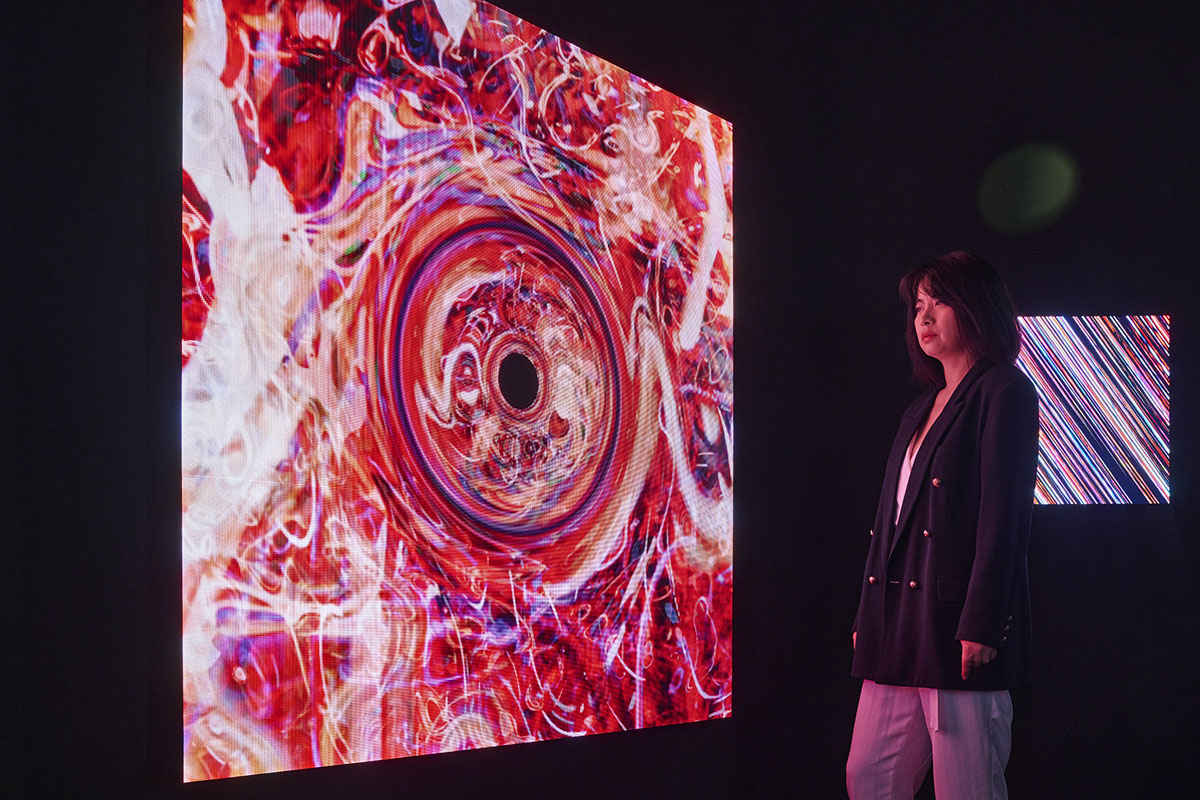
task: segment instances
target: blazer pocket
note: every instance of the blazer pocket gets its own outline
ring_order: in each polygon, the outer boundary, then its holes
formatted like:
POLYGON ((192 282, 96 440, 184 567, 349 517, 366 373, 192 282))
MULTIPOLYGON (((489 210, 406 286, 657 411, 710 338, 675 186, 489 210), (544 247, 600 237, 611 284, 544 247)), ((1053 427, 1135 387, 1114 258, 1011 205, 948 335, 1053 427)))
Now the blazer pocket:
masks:
POLYGON ((948 434, 938 442, 935 451, 935 458, 939 455, 946 457, 956 457, 963 450, 962 443, 962 436, 960 432, 947 433, 948 434))
POLYGON ((965 602, 968 583, 968 578, 948 577, 940 577, 936 579, 937 597, 938 601, 960 603, 965 602))
POLYGON ((945 478, 958 472, 958 468, 962 457, 958 445, 947 447, 944 442, 934 453, 931 460, 931 475, 945 478))

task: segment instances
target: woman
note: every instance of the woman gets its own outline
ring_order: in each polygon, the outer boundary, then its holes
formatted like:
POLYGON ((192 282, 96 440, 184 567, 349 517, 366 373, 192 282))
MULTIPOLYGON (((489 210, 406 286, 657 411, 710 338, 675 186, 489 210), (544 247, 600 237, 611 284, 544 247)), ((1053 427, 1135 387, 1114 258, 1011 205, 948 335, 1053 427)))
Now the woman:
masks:
POLYGON ((910 312, 907 341, 915 378, 928 389, 904 413, 888 462, 871 538, 853 636, 853 675, 864 679, 847 768, 847 786, 850 798, 913 798, 932 762, 936 795, 948 799, 1008 797, 1003 774, 1009 755, 1012 708, 1008 689, 1029 680, 1030 624, 1026 556, 1037 459, 1038 411, 1034 386, 1013 364, 1021 345, 1014 308, 1004 281, 986 261, 969 253, 953 252, 912 271, 901 280, 900 293, 910 312))

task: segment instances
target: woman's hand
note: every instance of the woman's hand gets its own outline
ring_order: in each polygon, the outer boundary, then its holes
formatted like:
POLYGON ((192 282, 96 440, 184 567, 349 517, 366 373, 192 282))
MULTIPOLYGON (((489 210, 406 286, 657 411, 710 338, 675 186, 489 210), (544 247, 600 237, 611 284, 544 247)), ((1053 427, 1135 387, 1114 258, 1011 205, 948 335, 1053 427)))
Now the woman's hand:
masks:
POLYGON ((971 670, 991 662, 997 657, 998 651, 993 647, 975 642, 964 640, 960 640, 962 652, 961 663, 962 679, 966 680, 971 670))

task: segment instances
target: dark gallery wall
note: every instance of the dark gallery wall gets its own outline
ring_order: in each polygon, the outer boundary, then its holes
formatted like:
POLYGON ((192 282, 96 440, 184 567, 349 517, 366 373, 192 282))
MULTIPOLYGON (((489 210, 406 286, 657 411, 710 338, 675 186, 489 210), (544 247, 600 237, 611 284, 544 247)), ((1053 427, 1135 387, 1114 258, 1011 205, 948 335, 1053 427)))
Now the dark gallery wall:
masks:
POLYGON ((900 412, 910 397, 895 284, 902 271, 951 248, 981 251, 1005 272, 1022 313, 1169 313, 1172 317, 1171 506, 1037 507, 1030 555, 1035 621, 1035 686, 1017 693, 1010 784, 1014 797, 1175 796, 1197 734, 1198 594, 1200 298, 1196 291, 1200 175, 1195 12, 1185 7, 1082 3, 856 8, 833 2, 779 10, 774 3, 715 4, 661 0, 577 4, 515 0, 500 5, 733 121, 735 133, 737 469, 734 717, 718 722, 195 785, 179 785, 178 321, 178 16, 173 4, 118 4, 29 18, 4 30, 6 206, 3 216, 3 425, 0 451, 5 717, 4 796, 41 797, 60 787, 88 797, 105 787, 124 797, 686 797, 838 797, 858 688, 849 675, 849 632, 882 465, 900 412), (1079 165, 1078 195, 1056 223, 1034 233, 1002 234, 984 224, 975 198, 981 176, 995 157, 1028 141, 1059 144, 1079 165))

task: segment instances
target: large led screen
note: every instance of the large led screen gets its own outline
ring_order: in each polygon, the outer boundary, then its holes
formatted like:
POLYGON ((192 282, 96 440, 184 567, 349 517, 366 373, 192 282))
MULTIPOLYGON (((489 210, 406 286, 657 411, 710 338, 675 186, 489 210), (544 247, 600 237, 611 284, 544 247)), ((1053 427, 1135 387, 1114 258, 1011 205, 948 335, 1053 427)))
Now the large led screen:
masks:
POLYGON ((1040 401, 1040 439, 1035 501, 1042 504, 1169 503, 1169 316, 1046 316, 1020 318, 1023 345, 1018 364, 1034 381, 1040 401))
POLYGON ((184 778, 190 781, 569 737, 724 717, 731 715, 733 414, 732 131, 730 123, 492 5, 464 0, 188 0, 183 12, 182 487, 184 778))

